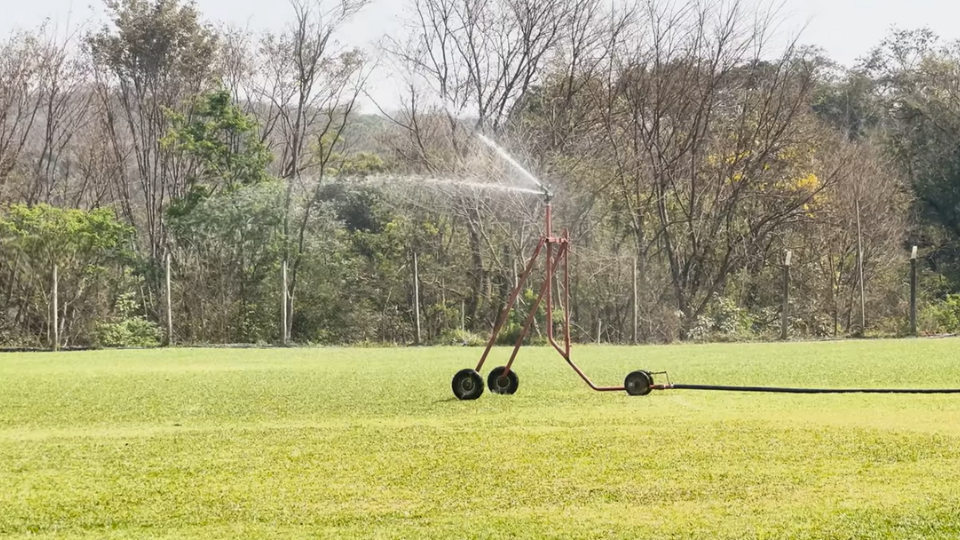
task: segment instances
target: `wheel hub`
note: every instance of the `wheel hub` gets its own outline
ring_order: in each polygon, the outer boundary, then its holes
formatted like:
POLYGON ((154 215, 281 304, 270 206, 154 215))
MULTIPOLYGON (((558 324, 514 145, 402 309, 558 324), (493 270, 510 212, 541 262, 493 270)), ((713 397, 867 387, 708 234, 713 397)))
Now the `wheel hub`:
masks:
POLYGON ((452 384, 452 389, 455 396, 461 400, 473 400, 479 398, 484 389, 483 380, 475 370, 471 369, 465 369, 460 371, 453 377, 452 384))
POLYGON ((647 395, 652 391, 653 379, 650 373, 643 370, 632 372, 626 376, 624 383, 624 388, 629 395, 638 396, 643 396, 647 395))

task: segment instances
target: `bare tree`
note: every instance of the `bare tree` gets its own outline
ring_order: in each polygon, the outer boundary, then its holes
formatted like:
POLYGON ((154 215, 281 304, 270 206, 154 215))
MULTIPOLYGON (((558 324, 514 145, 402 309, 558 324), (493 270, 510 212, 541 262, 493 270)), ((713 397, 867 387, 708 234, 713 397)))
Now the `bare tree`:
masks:
POLYGON ((615 149, 620 190, 631 212, 640 252, 655 244, 662 251, 670 270, 674 301, 689 326, 701 314, 714 294, 721 291, 728 275, 743 263, 744 246, 759 246, 797 213, 813 194, 773 189, 784 182, 790 168, 783 157, 788 149, 810 144, 803 118, 814 82, 813 65, 791 46, 773 62, 765 60, 769 18, 752 24, 740 2, 663 6, 651 0, 644 4, 636 34, 647 37, 619 50, 608 79, 612 86, 598 105, 604 112, 609 144, 615 149), (737 217, 749 207, 746 222, 737 217))
POLYGON ((291 246, 290 259, 289 300, 291 307, 299 281, 298 276, 306 247, 305 236, 319 199, 321 187, 332 166, 345 150, 343 136, 355 114, 366 75, 363 56, 359 50, 343 48, 337 41, 337 35, 354 15, 367 4, 367 0, 347 0, 328 4, 322 0, 293 0, 294 20, 283 33, 264 36, 259 50, 261 71, 256 76, 250 95, 264 105, 263 120, 264 139, 275 149, 278 175, 286 182, 283 232, 291 246), (303 211, 295 215, 295 203, 304 199, 303 211))
POLYGON ((891 297, 886 287, 871 294, 871 285, 890 275, 895 283, 899 282, 905 255, 903 243, 908 226, 907 212, 910 200, 900 178, 889 173, 896 168, 868 143, 835 144, 836 149, 823 151, 824 159, 843 160, 849 165, 829 190, 824 191, 808 209, 811 218, 806 226, 799 228, 792 241, 817 272, 809 285, 798 280, 798 285, 805 288, 809 298, 820 298, 819 304, 808 302, 808 309, 813 309, 831 321, 830 333, 836 335, 840 332, 862 334, 865 330, 858 319, 854 325, 854 315, 863 315, 859 297, 861 274, 858 267, 858 248, 863 250, 863 283, 869 312, 877 319, 896 316, 904 297, 891 297), (858 240, 858 209, 861 233, 858 240), (823 284, 828 284, 829 290, 822 290, 823 284))
POLYGON ((89 36, 87 41, 96 63, 95 77, 102 118, 117 162, 125 164, 118 179, 121 206, 127 218, 145 235, 151 260, 159 261, 166 238, 164 212, 172 200, 183 195, 185 177, 179 157, 174 153, 165 151, 162 141, 170 126, 170 111, 188 112, 192 98, 213 86, 212 67, 216 42, 215 34, 202 23, 194 6, 174 0, 108 0, 107 5, 113 18, 112 24, 89 36))
POLYGON ((89 112, 93 94, 88 90, 89 76, 89 64, 79 52, 75 38, 77 33, 70 32, 62 39, 55 35, 45 36, 37 51, 40 68, 39 93, 42 97, 42 110, 39 117, 38 135, 32 145, 32 177, 28 190, 21 196, 29 204, 40 202, 68 204, 83 197, 86 183, 81 180, 74 186, 72 181, 75 174, 71 165, 72 141, 93 121, 89 112))
POLYGON ((41 36, 25 32, 16 32, 0 45, 0 196, 4 194, 4 189, 11 175, 20 164, 20 156, 26 146, 37 119, 41 112, 48 88, 41 83, 43 67, 40 58, 41 36))

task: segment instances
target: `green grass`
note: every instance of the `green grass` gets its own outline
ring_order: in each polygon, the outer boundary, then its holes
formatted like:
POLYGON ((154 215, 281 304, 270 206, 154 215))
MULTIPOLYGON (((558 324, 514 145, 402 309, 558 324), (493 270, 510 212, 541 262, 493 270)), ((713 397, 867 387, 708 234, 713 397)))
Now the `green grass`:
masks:
MULTIPOLYGON (((516 396, 485 395, 473 403, 453 400, 449 380, 457 370, 475 364, 479 349, 428 349, 163 350, 0 355, 0 538, 433 538, 957 539, 960 535, 960 396, 860 395, 800 396, 671 391, 641 397, 591 392, 550 349, 524 349, 516 366, 521 382, 516 396)), ((632 369, 668 369, 674 382, 771 385, 960 387, 960 340, 904 341, 644 347, 576 347, 573 354, 598 383, 617 384, 632 369)), ((508 351, 499 348, 488 367, 501 364, 508 351)))

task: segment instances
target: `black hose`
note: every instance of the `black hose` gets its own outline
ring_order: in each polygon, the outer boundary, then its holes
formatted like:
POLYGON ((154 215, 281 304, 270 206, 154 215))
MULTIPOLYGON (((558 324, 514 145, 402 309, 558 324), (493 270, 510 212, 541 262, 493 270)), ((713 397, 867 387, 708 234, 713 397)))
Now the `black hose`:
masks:
POLYGON ((839 394, 856 393, 879 394, 960 394, 960 389, 884 389, 880 388, 860 389, 836 389, 768 387, 744 386, 695 385, 690 384, 674 384, 665 386, 661 389, 697 390, 716 391, 743 392, 781 393, 798 394, 839 394))

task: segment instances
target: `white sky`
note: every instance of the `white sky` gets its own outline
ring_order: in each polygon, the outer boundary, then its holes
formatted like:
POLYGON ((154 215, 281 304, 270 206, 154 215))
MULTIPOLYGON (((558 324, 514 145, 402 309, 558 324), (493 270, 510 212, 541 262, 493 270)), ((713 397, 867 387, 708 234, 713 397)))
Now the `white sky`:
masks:
MULTIPOLYGON (((946 40, 960 39, 960 0, 782 0, 784 21, 780 32, 785 36, 801 32, 801 43, 821 46, 835 60, 846 65, 851 65, 878 43, 894 27, 905 29, 928 27, 946 40)), ((0 0, 0 36, 6 36, 12 29, 35 27, 48 18, 62 28, 98 17, 101 12, 101 0, 0 0)), ((204 17, 211 22, 221 22, 253 29, 278 29, 291 19, 291 10, 286 0, 195 0, 204 17)), ((385 35, 397 35, 402 29, 406 0, 372 0, 349 27, 343 37, 347 44, 374 49, 373 44, 385 35)), ((382 71, 372 81, 371 95, 388 106, 396 103, 394 79, 382 71)), ((373 112, 372 107, 366 106, 367 112, 373 112)))

